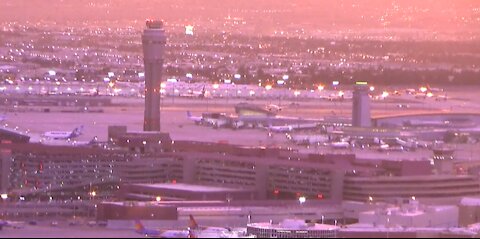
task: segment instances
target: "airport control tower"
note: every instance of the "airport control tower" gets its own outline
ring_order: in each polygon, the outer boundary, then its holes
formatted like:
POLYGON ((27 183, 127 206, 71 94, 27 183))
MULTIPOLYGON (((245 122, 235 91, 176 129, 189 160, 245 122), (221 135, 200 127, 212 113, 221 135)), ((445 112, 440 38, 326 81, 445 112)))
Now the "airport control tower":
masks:
POLYGON ((160 93, 162 74, 164 55, 164 51, 166 43, 166 35, 164 30, 162 21, 156 21, 148 20, 146 23, 146 28, 142 36, 142 41, 144 57, 145 73, 145 103, 144 126, 144 131, 160 131, 160 93))
POLYGON ((353 101, 352 123, 354 127, 371 127, 371 113, 369 93, 369 88, 367 82, 357 82, 355 86, 354 85, 353 101))

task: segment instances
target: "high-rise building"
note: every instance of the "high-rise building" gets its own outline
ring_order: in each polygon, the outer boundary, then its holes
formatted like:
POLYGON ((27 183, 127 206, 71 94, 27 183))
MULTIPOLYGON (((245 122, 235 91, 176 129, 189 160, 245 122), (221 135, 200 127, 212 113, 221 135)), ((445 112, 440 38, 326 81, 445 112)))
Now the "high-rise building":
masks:
POLYGON ((355 127, 372 127, 371 120, 371 113, 369 93, 369 88, 367 82, 357 82, 354 88, 353 96, 352 125, 355 127))
POLYGON ((142 42, 144 55, 145 75, 145 103, 144 126, 144 131, 160 131, 160 101, 161 97, 160 94, 164 55, 164 50, 166 43, 166 35, 164 30, 162 21, 152 21, 150 20, 146 22, 146 28, 142 36, 142 42))

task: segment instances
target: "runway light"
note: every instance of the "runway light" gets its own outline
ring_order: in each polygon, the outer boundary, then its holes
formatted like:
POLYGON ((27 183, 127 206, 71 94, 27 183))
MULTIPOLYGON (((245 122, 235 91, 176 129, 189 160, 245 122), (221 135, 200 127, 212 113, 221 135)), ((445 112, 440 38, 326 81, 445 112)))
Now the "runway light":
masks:
POLYGON ((234 78, 238 80, 239 79, 241 79, 241 75, 240 74, 236 74, 235 73, 234 78))
POLYGON ((271 90, 272 88, 272 86, 270 85, 266 85, 265 88, 267 90, 271 90))
POLYGON ((434 96, 433 93, 429 92, 428 94, 427 92, 427 97, 431 98, 432 97, 434 96))
POLYGON ((322 85, 320 85, 316 88, 320 91, 323 91, 325 87, 322 85))
POLYGON ((156 199, 157 202, 160 202, 161 201, 161 197, 159 196, 157 196, 156 199))
POLYGON ((8 199, 8 194, 4 193, 5 194, 1 194, 0 196, 2 200, 4 200, 8 199))
POLYGON ((306 197, 302 196, 303 197, 299 197, 299 199, 298 199, 300 204, 304 204, 306 201, 306 197))
POLYGON ((211 86, 215 89, 218 89, 219 88, 219 84, 214 84, 211 86))
POLYGON ((285 81, 289 79, 289 75, 283 75, 282 79, 285 81))
POLYGON ((297 97, 302 93, 299 91, 294 91, 294 95, 297 97))
POLYGON ((382 97, 385 98, 389 96, 389 93, 385 91, 382 93, 382 97))
POLYGON ((428 88, 427 90, 427 87, 422 87, 421 86, 420 91, 423 93, 427 92, 428 88))
POLYGON ((370 91, 375 91, 375 87, 374 86, 370 86, 370 91))

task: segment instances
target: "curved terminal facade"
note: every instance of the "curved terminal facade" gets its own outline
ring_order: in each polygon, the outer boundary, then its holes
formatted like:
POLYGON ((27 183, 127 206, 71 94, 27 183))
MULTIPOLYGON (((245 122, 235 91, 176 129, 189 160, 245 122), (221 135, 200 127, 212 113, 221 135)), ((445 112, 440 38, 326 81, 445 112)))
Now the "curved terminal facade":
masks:
POLYGON ((247 225, 247 235, 253 235, 259 238, 336 238, 339 228, 336 226, 322 224, 318 224, 314 223, 308 224, 301 220, 285 220, 278 224, 264 223, 253 223, 247 225))

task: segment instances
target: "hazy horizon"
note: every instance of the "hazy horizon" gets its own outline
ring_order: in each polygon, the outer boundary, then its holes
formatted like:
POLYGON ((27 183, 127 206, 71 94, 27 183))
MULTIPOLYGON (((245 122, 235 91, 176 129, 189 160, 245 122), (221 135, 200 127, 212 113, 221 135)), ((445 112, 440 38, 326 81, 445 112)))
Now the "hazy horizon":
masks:
POLYGON ((59 23, 66 23, 74 21, 124 21, 143 20, 147 18, 160 18, 170 22, 186 22, 215 21, 230 16, 244 19, 258 28, 264 27, 269 28, 278 26, 299 24, 308 28, 322 28, 327 30, 392 28, 399 29, 426 29, 440 32, 444 31, 459 30, 475 31, 480 29, 480 1, 468 0, 455 1, 437 0, 414 1, 382 0, 355 1, 351 0, 336 1, 314 0, 293 1, 281 0, 238 1, 202 0, 64 0, 3 0, 0 4, 0 21, 6 22, 11 21, 25 22, 52 21, 59 23))

